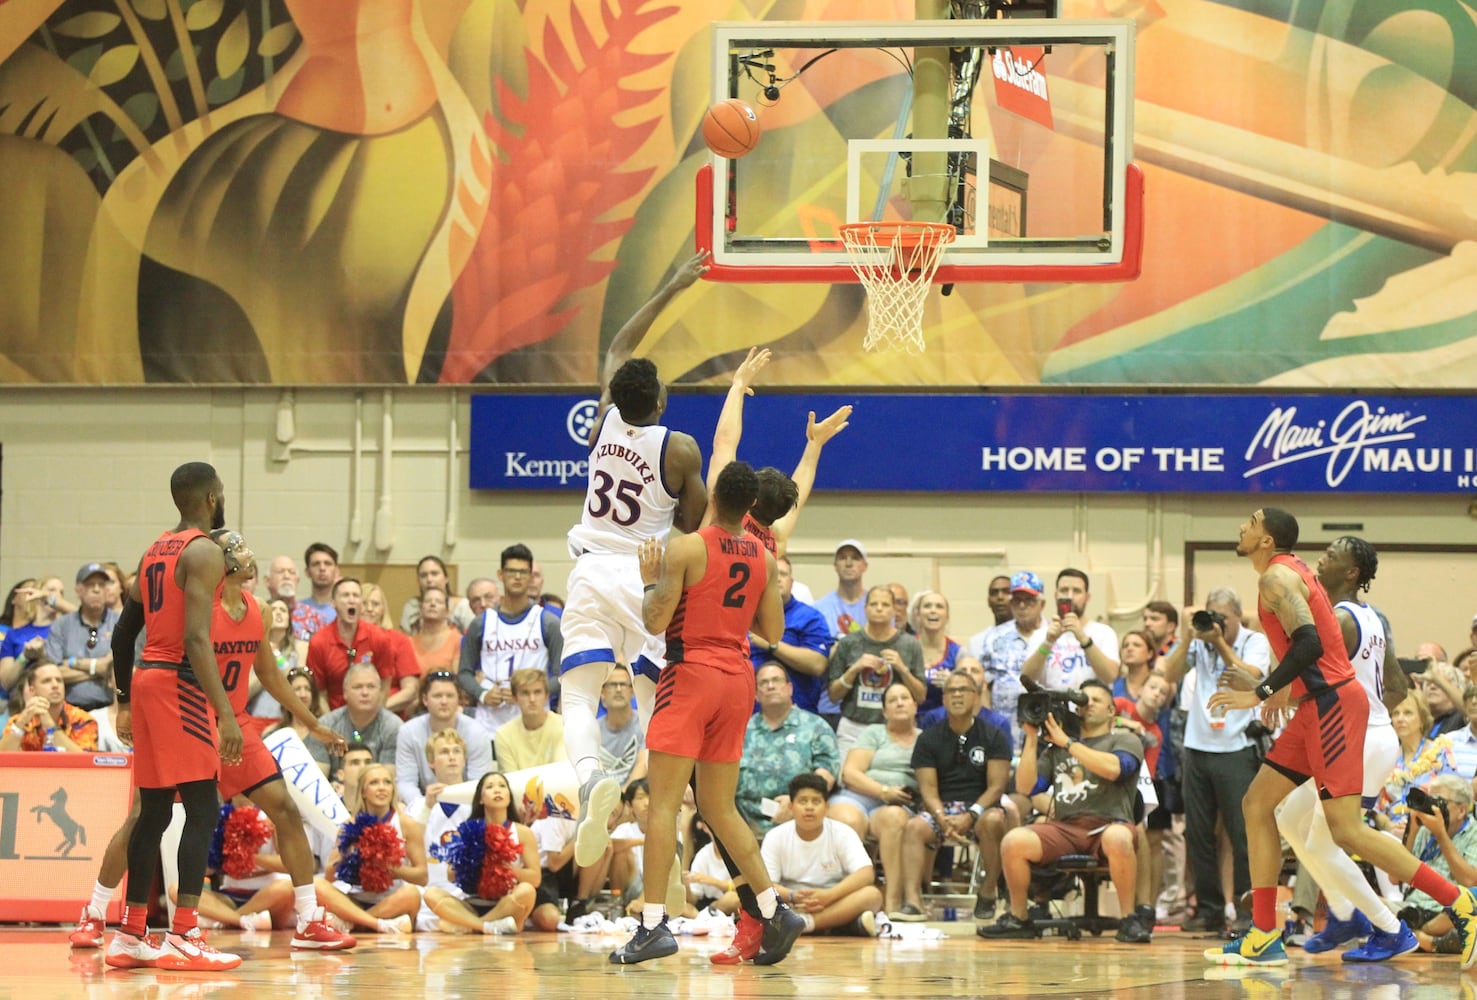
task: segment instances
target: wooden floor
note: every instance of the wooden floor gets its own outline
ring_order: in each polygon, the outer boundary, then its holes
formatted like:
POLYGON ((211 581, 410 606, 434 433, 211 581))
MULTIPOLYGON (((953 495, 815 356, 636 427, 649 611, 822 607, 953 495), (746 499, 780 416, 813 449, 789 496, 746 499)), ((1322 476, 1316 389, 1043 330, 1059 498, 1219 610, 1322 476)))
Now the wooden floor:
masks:
POLYGON ((62 929, 0 929, 0 1000, 46 1000, 81 997, 90 1000, 364 1000, 514 996, 522 1000, 682 997, 740 998, 795 997, 810 1000, 868 996, 874 998, 993 997, 1291 998, 1367 1000, 1477 998, 1477 971, 1463 975, 1454 956, 1409 956, 1386 966, 1345 966, 1336 955, 1315 957, 1296 952, 1286 969, 1242 971, 1208 968, 1200 955, 1210 940, 1176 932, 1160 932, 1149 946, 1118 945, 1110 938, 986 944, 973 937, 969 923, 935 925, 950 933, 945 940, 921 942, 804 937, 784 964, 769 968, 711 966, 706 956, 727 943, 684 937, 680 954, 639 967, 609 966, 606 956, 620 937, 530 934, 512 940, 423 934, 407 938, 366 936, 357 950, 338 954, 294 953, 287 947, 289 935, 212 931, 212 942, 247 959, 237 971, 216 975, 107 970, 100 951, 69 951, 62 929))

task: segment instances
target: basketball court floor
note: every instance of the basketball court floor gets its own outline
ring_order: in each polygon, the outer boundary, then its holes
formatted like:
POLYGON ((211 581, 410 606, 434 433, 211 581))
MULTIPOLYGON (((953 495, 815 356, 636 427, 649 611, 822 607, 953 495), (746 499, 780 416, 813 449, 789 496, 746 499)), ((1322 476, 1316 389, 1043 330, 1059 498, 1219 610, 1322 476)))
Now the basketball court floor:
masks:
POLYGON ((1111 937, 984 944, 972 935, 972 923, 934 924, 948 935, 933 941, 803 938, 786 962, 772 968, 711 966, 706 956, 728 942, 684 937, 680 954, 643 966, 612 967, 606 957, 621 937, 531 933, 512 940, 424 934, 406 938, 365 936, 355 951, 333 954, 291 952, 288 933, 212 932, 211 941, 246 958, 241 968, 221 975, 107 970, 101 951, 69 951, 62 929, 8 929, 0 932, 0 1000, 47 1000, 82 997, 91 1000, 349 1000, 517 996, 526 1000, 650 1000, 655 997, 734 998, 800 997, 809 1000, 866 996, 871 998, 1014 997, 1217 998, 1308 998, 1380 1000, 1477 997, 1477 973, 1462 974, 1454 956, 1409 956, 1388 966, 1345 966, 1336 955, 1315 957, 1294 952, 1290 965, 1280 970, 1209 969, 1200 957, 1210 938, 1162 931, 1149 946, 1116 944, 1111 937))

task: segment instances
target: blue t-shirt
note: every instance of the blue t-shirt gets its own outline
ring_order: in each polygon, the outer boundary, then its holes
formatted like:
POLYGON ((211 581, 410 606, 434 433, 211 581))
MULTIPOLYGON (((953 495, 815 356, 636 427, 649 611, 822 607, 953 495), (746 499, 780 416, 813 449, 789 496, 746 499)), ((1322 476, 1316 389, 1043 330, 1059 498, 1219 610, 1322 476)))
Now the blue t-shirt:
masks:
POLYGON ((942 658, 934 664, 925 664, 925 674, 926 692, 924 702, 919 706, 918 715, 920 719, 926 714, 942 706, 942 684, 952 672, 963 647, 952 639, 946 639, 946 647, 942 658))
MULTIPOLYGON (((792 598, 784 606, 785 627, 782 639, 784 643, 812 650, 828 657, 832 646, 832 637, 829 624, 816 608, 792 598)), ((793 685, 793 703, 809 712, 817 713, 817 706, 827 683, 824 671, 819 675, 810 675, 785 667, 793 685)), ((771 658, 767 650, 755 647, 751 652, 751 660, 756 670, 771 658)))
POLYGON ((51 625, 40 626, 33 624, 12 627, 0 642, 0 658, 10 657, 19 659, 25 646, 32 638, 47 638, 50 632, 51 625))

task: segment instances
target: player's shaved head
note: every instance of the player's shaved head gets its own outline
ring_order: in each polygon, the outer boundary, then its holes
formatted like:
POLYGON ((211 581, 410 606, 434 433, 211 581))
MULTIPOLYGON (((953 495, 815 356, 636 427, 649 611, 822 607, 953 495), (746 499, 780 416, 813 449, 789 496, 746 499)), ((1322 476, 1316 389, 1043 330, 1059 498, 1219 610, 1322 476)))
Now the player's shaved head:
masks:
POLYGON ((178 467, 171 476, 170 485, 172 498, 181 511, 200 505, 220 481, 217 472, 210 464, 201 462, 191 462, 178 467))

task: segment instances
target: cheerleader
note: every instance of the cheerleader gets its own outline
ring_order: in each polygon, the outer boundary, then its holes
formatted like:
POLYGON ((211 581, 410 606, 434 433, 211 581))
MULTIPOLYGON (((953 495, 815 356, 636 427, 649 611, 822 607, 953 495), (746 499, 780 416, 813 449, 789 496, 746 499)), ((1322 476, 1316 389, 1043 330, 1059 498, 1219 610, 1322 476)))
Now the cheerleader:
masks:
POLYGON ((457 928, 489 934, 512 934, 521 929, 533 911, 541 875, 538 844, 530 828, 512 819, 513 794, 507 779, 499 772, 489 772, 479 780, 474 796, 471 819, 463 823, 443 854, 456 885, 445 888, 428 888, 425 901, 447 930, 457 928), (483 890, 497 895, 481 895, 483 890))
POLYGON ((358 776, 357 791, 361 812, 341 831, 339 844, 330 857, 326 876, 315 881, 319 899, 329 912, 354 926, 381 933, 410 934, 421 899, 420 887, 427 883, 427 866, 422 825, 397 806, 394 768, 372 763, 358 776), (396 835, 388 847, 383 843, 386 835, 376 828, 385 826, 396 835))

